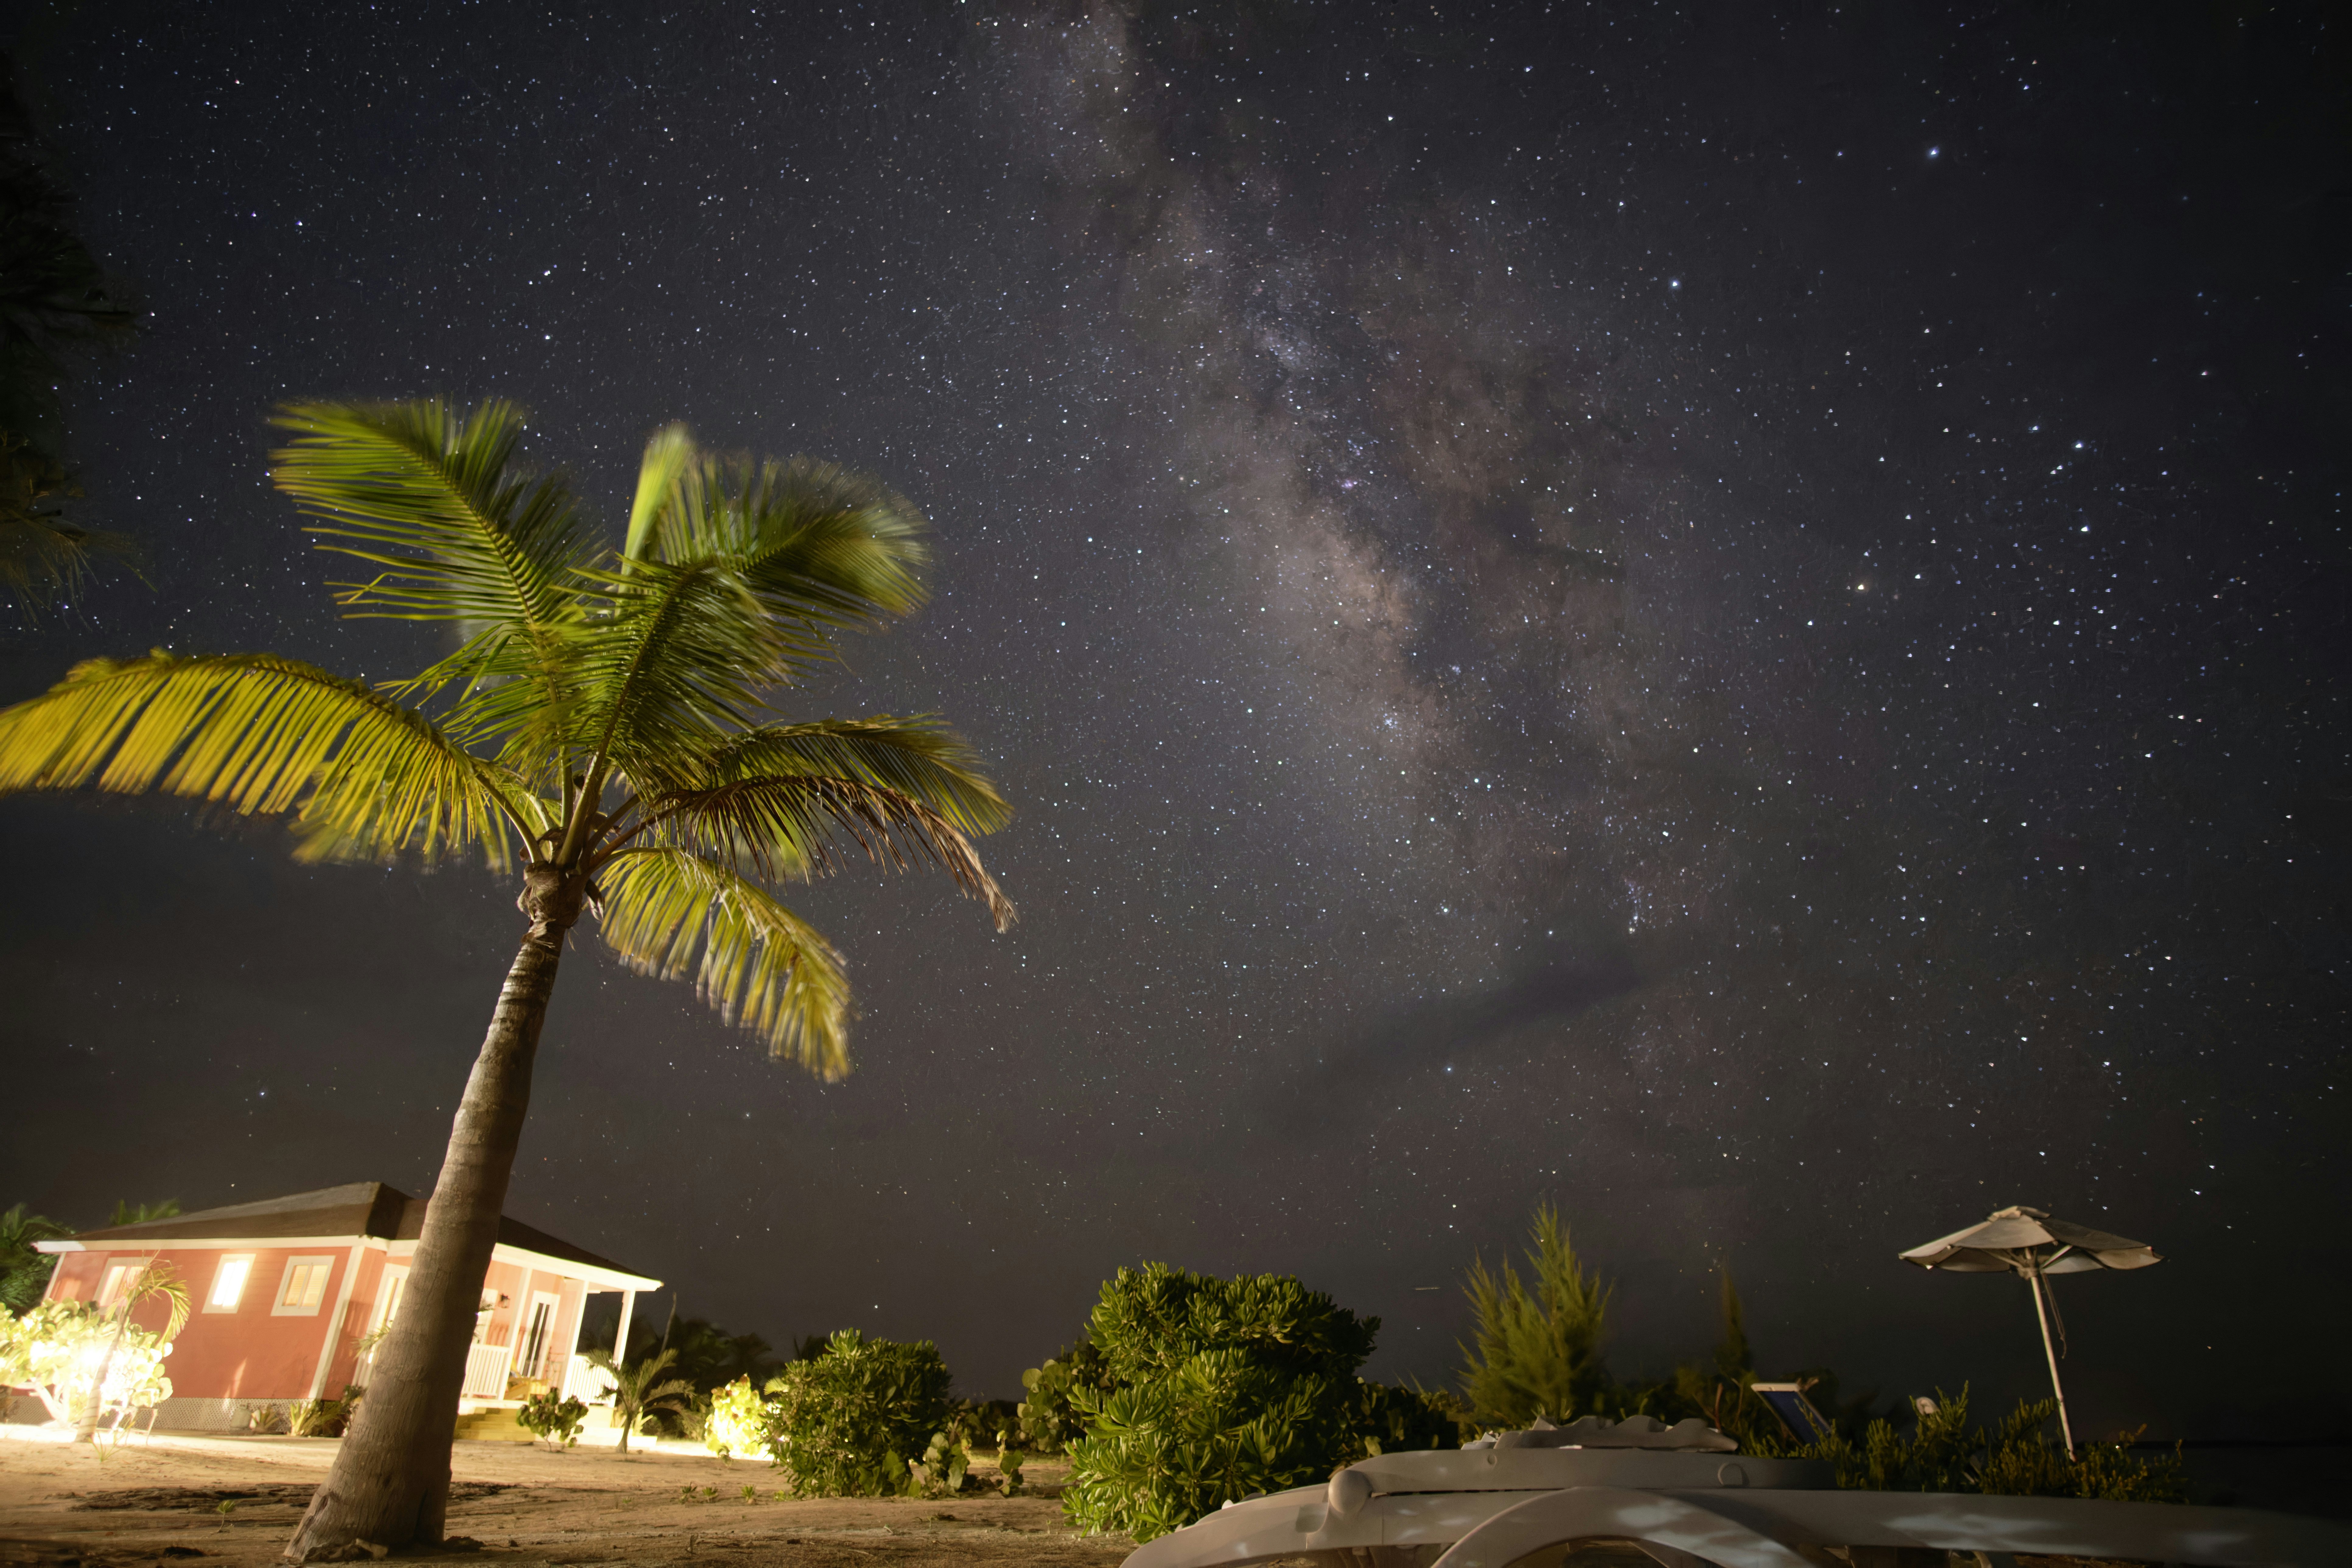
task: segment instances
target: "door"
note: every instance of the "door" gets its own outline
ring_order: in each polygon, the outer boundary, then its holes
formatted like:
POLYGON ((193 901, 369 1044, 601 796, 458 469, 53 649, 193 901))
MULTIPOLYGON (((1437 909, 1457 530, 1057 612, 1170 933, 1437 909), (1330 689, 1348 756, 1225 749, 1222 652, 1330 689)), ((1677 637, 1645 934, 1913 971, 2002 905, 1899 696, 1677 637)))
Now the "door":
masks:
POLYGON ((544 1292, 534 1292, 530 1304, 515 1375, 533 1379, 542 1379, 560 1305, 560 1297, 544 1292))

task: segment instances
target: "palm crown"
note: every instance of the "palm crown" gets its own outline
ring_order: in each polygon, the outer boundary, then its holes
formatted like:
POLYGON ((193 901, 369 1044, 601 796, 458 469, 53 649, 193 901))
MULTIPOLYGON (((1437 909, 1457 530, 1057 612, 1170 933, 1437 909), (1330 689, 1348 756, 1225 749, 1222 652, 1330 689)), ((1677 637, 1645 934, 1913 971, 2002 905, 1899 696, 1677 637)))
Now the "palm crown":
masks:
POLYGON ((605 940, 640 973, 694 980, 707 1003, 827 1079, 847 1071, 848 990, 838 952, 775 896, 777 883, 826 872, 856 850, 892 867, 929 859, 987 905, 1001 931, 1014 913, 970 843, 1009 819, 1008 808, 960 738, 926 717, 774 722, 768 700, 828 658, 835 632, 879 626, 921 604, 924 521, 904 500, 871 480, 808 459, 763 464, 701 453, 677 426, 648 443, 621 549, 599 548, 583 532, 566 481, 518 469, 519 410, 495 402, 463 418, 441 402, 288 405, 276 421, 293 439, 274 456, 276 483, 299 502, 320 547, 363 562, 364 574, 333 586, 346 616, 449 623, 457 648, 409 679, 373 686, 278 655, 172 655, 86 662, 47 693, 0 713, 0 787, 162 791, 290 818, 306 858, 370 861, 479 856, 496 868, 523 862, 581 879, 605 940))

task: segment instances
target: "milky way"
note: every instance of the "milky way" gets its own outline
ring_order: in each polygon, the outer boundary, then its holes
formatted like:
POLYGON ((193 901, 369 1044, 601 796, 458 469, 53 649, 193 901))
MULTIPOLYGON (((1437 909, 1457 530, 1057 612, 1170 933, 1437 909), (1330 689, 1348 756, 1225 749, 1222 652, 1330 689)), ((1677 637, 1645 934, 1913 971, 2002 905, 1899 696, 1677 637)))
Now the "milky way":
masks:
MULTIPOLYGON (((2020 1200, 2154 1241, 2167 1268, 2071 1290, 2087 1420, 2221 1428, 2316 1392, 2254 1393, 2342 1278, 2293 1240, 2341 1187, 2343 649, 2341 123, 2324 118, 2313 16, 2114 26, 1968 9, 1782 26, 1755 8, 972 7, 716 18, 228 16, 78 23, 41 60, 93 238, 146 289, 151 339, 90 377, 75 407, 94 504, 155 547, 155 588, 110 587, 74 626, 10 639, 5 696, 98 649, 266 646, 378 674, 431 651, 409 635, 335 622, 290 510, 265 489, 263 413, 285 395, 505 395, 534 409, 533 450, 615 509, 645 432, 677 416, 716 443, 839 458, 907 489, 940 531, 939 598, 907 633, 861 647, 810 708, 943 710, 996 759, 1020 820, 986 847, 1024 921, 998 939, 938 885, 844 879, 798 900, 848 952, 865 1006, 852 1081, 819 1089, 583 942, 567 964, 513 1209, 682 1285, 685 1308, 776 1337, 843 1324, 940 1339, 969 1389, 996 1393, 1074 1331, 1097 1280, 1126 1260, 1297 1272, 1388 1322, 1376 1371, 1443 1378, 1462 1314, 1451 1284, 1549 1195, 1622 1287, 1619 1365, 1654 1370, 1703 1344, 1717 1267, 1748 1291, 1768 1372, 1832 1363, 1853 1382, 2025 1389, 2037 1371, 2022 1293, 1901 1269, 1894 1252, 2020 1200), (2304 1288, 2244 1299, 2247 1269, 2305 1270, 2304 1288)), ((16 1054, 46 1094, 121 1117, 121 1173, 87 1169, 64 1122, 13 1143, 9 1190, 56 1210, 380 1178, 420 1191, 514 930, 506 890, 466 874, 293 870, 267 829, 211 838, 173 812, 13 804, 0 818, 18 879, 5 959, 16 1054)))

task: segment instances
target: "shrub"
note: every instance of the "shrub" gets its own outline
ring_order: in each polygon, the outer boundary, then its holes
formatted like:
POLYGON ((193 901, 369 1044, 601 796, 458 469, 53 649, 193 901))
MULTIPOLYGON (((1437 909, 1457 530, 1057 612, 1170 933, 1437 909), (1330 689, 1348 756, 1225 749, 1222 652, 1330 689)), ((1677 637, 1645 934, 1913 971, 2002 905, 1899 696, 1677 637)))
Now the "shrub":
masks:
POLYGON ((1466 1408, 1449 1393, 1360 1381, 1357 1385, 1357 1403, 1351 1425, 1356 1441, 1347 1455, 1348 1462, 1385 1453, 1456 1447, 1465 1438, 1465 1427, 1471 1423, 1466 1408))
POLYGON ((950 1399, 949 1433, 970 1447, 1001 1447, 999 1434, 1019 1429, 1018 1405, 1013 1401, 950 1399))
POLYGON ((345 1414, 341 1401, 328 1399, 293 1401, 285 1408, 289 1434, 297 1437, 339 1436, 342 1429, 345 1414))
POLYGON ((554 1443, 560 1448, 567 1449, 575 1444, 589 1410, 587 1405, 575 1396, 558 1398, 551 1391, 532 1396, 517 1414, 517 1422, 538 1438, 554 1443))
POLYGON ((1965 1386, 1957 1396, 1938 1393, 1906 1440, 1885 1418, 1871 1421, 1859 1444, 1842 1432, 1816 1443, 1792 1448, 1767 1441, 1757 1445, 1758 1451, 1827 1460, 1832 1467, 1839 1488, 2063 1497, 2133 1501, 2178 1502, 2186 1498, 2180 1457, 2138 1459, 2127 1448, 2136 1433, 2084 1444, 2074 1458, 2048 1441, 2045 1429, 2057 1412, 2053 1400, 2021 1401, 1992 1434, 1969 1425, 1969 1395, 1965 1386))
POLYGON ((159 1405, 173 1392, 163 1365, 172 1350, 171 1335, 149 1332, 92 1305, 48 1300, 19 1316, 0 1306, 0 1385, 28 1390, 41 1402, 52 1420, 77 1423, 96 1401, 96 1419, 119 1430, 135 1411, 159 1405), (106 1370, 102 1386, 97 1382, 100 1366, 106 1370))
POLYGON ((1497 1274, 1475 1258, 1466 1284, 1475 1315, 1475 1346, 1466 1348, 1465 1384, 1470 1405, 1481 1419, 1503 1427, 1525 1427, 1539 1417, 1563 1424, 1602 1410, 1611 1384, 1601 1352, 1612 1289, 1584 1267, 1573 1249, 1567 1224, 1549 1204, 1538 1207, 1531 1229, 1530 1287, 1507 1260, 1497 1274))
MULTIPOLYGON (((1086 1419, 1086 1434, 1068 1444, 1074 1468, 1063 1498, 1068 1517, 1087 1531, 1124 1532, 1144 1542, 1189 1523, 1232 1500, 1309 1483, 1365 1451, 1365 1397, 1354 1372, 1372 1349, 1378 1319, 1360 1319, 1289 1276, 1252 1276, 1228 1281, 1156 1265, 1121 1271, 1105 1286, 1087 1329, 1110 1390, 1074 1385, 1069 1397, 1086 1419)), ((1378 1403, 1408 1427, 1404 1400, 1393 1392, 1378 1403)))
POLYGON ((1048 1453, 1066 1452, 1070 1444, 1085 1435, 1087 1417, 1077 1402, 1078 1394, 1107 1394, 1115 1385, 1101 1351, 1083 1334, 1077 1342, 1038 1367, 1024 1373, 1022 1381, 1029 1397, 1016 1406, 1019 1437, 1033 1450, 1048 1453))
POLYGON ((710 1397, 704 1438, 706 1447, 723 1458, 768 1447, 773 1412, 770 1404, 754 1389, 748 1374, 715 1391, 710 1397))
POLYGON ((918 1460, 947 1422, 950 1373, 933 1343, 867 1341, 856 1329, 835 1332, 815 1357, 794 1362, 766 1386, 772 1399, 769 1447, 789 1488, 799 1497, 902 1495, 910 1489, 909 1463, 918 1460))
POLYGON ((909 1462, 912 1474, 911 1490, 933 1498, 953 1496, 963 1489, 970 1465, 970 1454, 961 1440, 943 1431, 933 1433, 919 1460, 909 1462))

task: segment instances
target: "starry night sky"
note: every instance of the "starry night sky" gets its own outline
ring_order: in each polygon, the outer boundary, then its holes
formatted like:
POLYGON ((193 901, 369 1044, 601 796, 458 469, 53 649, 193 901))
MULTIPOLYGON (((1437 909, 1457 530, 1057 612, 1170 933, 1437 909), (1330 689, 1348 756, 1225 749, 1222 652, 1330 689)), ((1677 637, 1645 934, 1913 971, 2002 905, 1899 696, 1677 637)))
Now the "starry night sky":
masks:
MULTIPOLYGON (((88 595, 72 621, 0 636, 0 700, 28 696, 92 653, 272 648, 382 679, 436 654, 431 632, 336 618, 291 506, 268 488, 266 413, 286 397, 506 396, 533 411, 530 449, 617 520, 646 433, 680 417, 710 445, 838 458, 905 489, 938 530, 935 603, 791 704, 804 713, 941 710, 985 751, 1019 814, 983 850, 1024 915, 1002 938, 940 879, 844 877, 796 898, 848 952, 864 1009, 853 1079, 818 1086, 583 937, 564 963, 509 1212, 679 1285, 682 1310, 776 1340, 842 1326, 940 1342, 965 1393, 999 1395, 1076 1331, 1100 1280, 1121 1262, 1296 1273, 1385 1322, 1374 1375, 1448 1376, 1471 1254, 1514 1246, 1546 1196, 1620 1288, 1614 1367, 1655 1373, 1710 1344, 1717 1268, 1738 1279, 1767 1375, 1823 1363, 1893 1394, 1967 1382, 2003 1404, 2041 1374, 2028 1295, 2010 1279, 1920 1275, 1894 1253, 2020 1201, 2155 1244, 2168 1261, 2142 1275, 2063 1279, 2078 1429, 2235 1435, 2336 1427, 2345 1205, 2347 260, 2352 260, 2346 40, 2315 6, 1761 6, 979 3, 856 6, 103 6, 18 49, 94 247, 143 294, 146 337, 78 382, 71 409, 89 518, 147 542, 154 579, 88 595)), ((476 871, 296 868, 268 824, 207 827, 176 805, 17 800, 0 805, 0 992, 15 1098, 0 1194, 88 1225, 121 1196, 205 1205, 366 1178, 424 1193, 520 925, 509 887, 476 871)))

